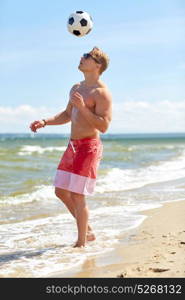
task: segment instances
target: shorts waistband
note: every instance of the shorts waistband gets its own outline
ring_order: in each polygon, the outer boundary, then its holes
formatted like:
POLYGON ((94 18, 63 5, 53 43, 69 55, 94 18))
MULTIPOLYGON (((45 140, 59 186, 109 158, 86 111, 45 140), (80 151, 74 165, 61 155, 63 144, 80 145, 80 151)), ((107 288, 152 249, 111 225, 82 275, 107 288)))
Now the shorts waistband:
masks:
POLYGON ((88 146, 92 147, 96 146, 94 147, 103 147, 103 145, 101 140, 98 136, 97 138, 90 138, 74 139, 70 139, 69 141, 69 145, 72 147, 74 154, 79 147, 84 147, 88 146))
POLYGON ((101 139, 98 137, 96 138, 89 138, 75 139, 70 139, 71 142, 76 143, 81 143, 91 141, 99 141, 100 143, 101 139))

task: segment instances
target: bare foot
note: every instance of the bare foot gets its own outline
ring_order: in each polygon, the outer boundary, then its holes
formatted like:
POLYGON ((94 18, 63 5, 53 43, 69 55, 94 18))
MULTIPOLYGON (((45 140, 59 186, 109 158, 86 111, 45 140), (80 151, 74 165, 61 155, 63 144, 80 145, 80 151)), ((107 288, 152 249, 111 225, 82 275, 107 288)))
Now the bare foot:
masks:
MULTIPOLYGON (((86 241, 94 241, 96 238, 95 234, 91 231, 88 231, 86 237, 86 241)), ((73 247, 73 248, 80 247, 85 247, 85 244, 79 243, 81 242, 76 241, 76 242, 73 247)))
POLYGON ((73 248, 77 248, 77 247, 81 248, 85 247, 85 244, 82 244, 77 241, 73 247, 73 248))
POLYGON ((86 239, 87 237, 87 241, 94 241, 96 239, 95 235, 92 231, 88 231, 87 234, 86 239))

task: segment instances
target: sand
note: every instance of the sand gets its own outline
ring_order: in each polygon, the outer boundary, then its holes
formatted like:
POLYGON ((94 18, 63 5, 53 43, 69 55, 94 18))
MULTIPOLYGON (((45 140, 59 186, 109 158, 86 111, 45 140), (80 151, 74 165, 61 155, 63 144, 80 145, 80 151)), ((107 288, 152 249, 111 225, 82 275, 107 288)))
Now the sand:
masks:
POLYGON ((132 235, 128 243, 124 243, 125 238, 114 251, 103 256, 90 258, 86 260, 84 264, 79 268, 70 272, 64 273, 50 274, 50 277, 65 277, 96 278, 100 277, 104 278, 111 277, 134 277, 139 278, 143 277, 147 278, 158 277, 185 277, 185 201, 174 201, 176 202, 166 203, 161 207, 143 212, 147 217, 143 223, 137 229, 131 231, 132 235))

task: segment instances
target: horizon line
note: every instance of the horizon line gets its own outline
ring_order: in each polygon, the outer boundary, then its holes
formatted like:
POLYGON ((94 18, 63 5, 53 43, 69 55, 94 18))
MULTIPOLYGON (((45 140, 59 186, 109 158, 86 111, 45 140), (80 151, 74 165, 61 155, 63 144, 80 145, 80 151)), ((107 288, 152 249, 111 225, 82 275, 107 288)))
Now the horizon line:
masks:
MULTIPOLYGON (((185 132, 109 132, 111 133, 100 134, 101 136, 110 135, 127 134, 185 134, 185 132)), ((44 135, 47 134, 47 135, 49 134, 53 135, 51 134, 62 135, 70 135, 70 133, 56 133, 58 132, 54 133, 55 132, 51 133, 52 132, 48 133, 44 133, 38 132, 39 133, 29 132, 0 132, 0 134, 30 134, 28 135, 33 134, 41 135, 40 134, 44 135)))

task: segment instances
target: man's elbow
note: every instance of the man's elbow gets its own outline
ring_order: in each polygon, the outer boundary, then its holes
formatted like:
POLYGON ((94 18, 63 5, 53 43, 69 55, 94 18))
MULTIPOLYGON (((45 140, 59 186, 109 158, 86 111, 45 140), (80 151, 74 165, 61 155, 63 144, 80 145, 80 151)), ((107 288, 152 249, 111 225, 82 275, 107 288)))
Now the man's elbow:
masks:
POLYGON ((101 131, 100 129, 101 133, 105 134, 104 133, 108 130, 103 129, 101 131))
POLYGON ((66 118, 68 121, 69 123, 71 120, 71 115, 67 110, 63 111, 65 112, 66 118))
POLYGON ((108 130, 109 124, 110 123, 105 123, 107 124, 104 124, 104 126, 102 126, 100 130, 102 132, 100 133, 104 133, 108 130))

